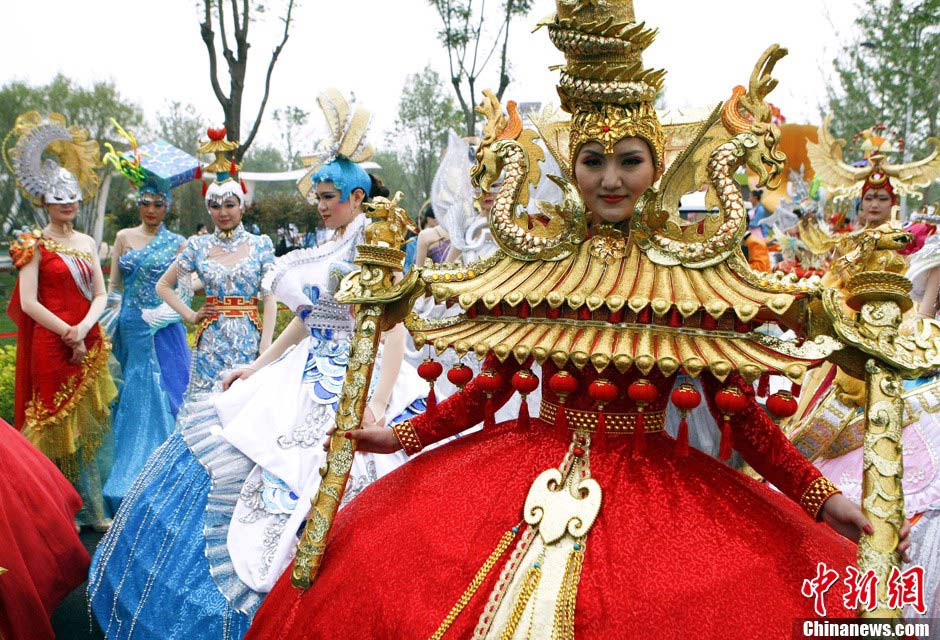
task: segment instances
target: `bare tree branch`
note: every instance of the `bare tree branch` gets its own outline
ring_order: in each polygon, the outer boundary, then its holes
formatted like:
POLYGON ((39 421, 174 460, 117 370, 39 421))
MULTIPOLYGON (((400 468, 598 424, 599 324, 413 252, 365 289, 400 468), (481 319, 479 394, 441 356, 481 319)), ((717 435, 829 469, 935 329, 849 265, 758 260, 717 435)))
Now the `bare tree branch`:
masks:
POLYGON ((239 158, 252 143, 258 131, 270 92, 270 86, 273 69, 278 58, 289 37, 289 29, 295 0, 289 0, 287 12, 286 16, 283 20, 284 24, 284 30, 281 41, 275 48, 272 54, 266 73, 264 92, 258 112, 251 130, 248 137, 239 147, 238 154, 239 158))
POLYGON ((509 77, 507 72, 508 42, 510 30, 509 28, 512 12, 512 8, 513 0, 506 0, 506 16, 502 29, 504 29, 503 42, 501 55, 500 78, 499 88, 497 92, 497 96, 501 101, 505 91, 509 84, 509 77))
POLYGON ((206 45, 209 57, 210 67, 210 78, 213 91, 217 99, 225 111, 230 104, 230 100, 224 93, 218 79, 218 66, 214 40, 214 33, 212 29, 211 0, 204 0, 205 13, 204 16, 204 21, 201 25, 201 35, 202 39, 206 45))
POLYGON ((223 51, 223 56, 226 60, 231 70, 236 62, 233 53, 228 44, 227 29, 224 16, 224 7, 223 0, 218 0, 219 27, 223 51))

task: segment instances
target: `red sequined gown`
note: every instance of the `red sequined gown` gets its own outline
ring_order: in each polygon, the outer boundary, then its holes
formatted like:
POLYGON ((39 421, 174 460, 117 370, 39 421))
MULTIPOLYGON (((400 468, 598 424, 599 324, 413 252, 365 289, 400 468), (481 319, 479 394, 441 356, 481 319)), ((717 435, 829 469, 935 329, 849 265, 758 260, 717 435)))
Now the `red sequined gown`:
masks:
POLYGON ((49 619, 56 607, 66 595, 85 581, 90 559, 75 531, 74 518, 82 503, 77 493, 52 462, 6 422, 0 419, 0 566, 7 571, 0 576, 0 636, 5 640, 42 640, 55 638, 49 619))
MULTIPOLYGON (((821 474, 799 454, 757 404, 751 387, 736 377, 728 379, 748 396, 748 407, 732 421, 735 448, 759 472, 783 491, 778 493, 693 448, 685 458, 674 454, 674 440, 662 432, 646 434, 646 452, 634 455, 631 435, 613 435, 592 445, 590 467, 604 494, 599 515, 588 535, 576 601, 574 636, 582 640, 617 638, 789 638, 794 619, 815 617, 813 601, 800 593, 804 580, 814 578, 820 561, 844 575, 846 565, 855 565, 856 546, 806 514, 797 503, 821 474)), ((571 439, 535 416, 525 431, 510 420, 422 454, 367 489, 337 515, 318 578, 306 593, 292 587, 288 568, 257 614, 246 638, 338 638, 429 638, 451 609, 506 531, 520 522, 528 490, 539 473, 560 463, 571 439)), ((411 421, 423 447, 478 423, 484 418, 485 397, 479 377, 436 409, 411 421)), ((510 552, 506 552, 443 638, 470 638, 510 552)), ((641 375, 633 368, 623 375, 612 368, 604 374, 620 388, 619 398, 605 409, 611 412, 637 412, 624 390, 641 375)), ((596 375, 590 366, 583 371, 567 369, 579 379, 579 390, 568 398, 568 407, 589 410, 595 406, 585 391, 596 375)), ((838 585, 825 595, 829 616, 848 618, 838 585)), ((511 358, 501 365, 491 357, 488 363, 508 381, 518 367, 511 358)), ((672 381, 654 371, 647 377, 661 390, 672 389, 672 381)), ((722 384, 703 373, 706 396, 713 397, 722 384)), ((664 410, 668 392, 662 390, 647 412, 664 410)), ((497 407, 513 393, 508 386, 494 398, 497 407)), ((543 383, 557 370, 548 360, 543 368, 543 383)), ((558 398, 543 385, 543 400, 558 403, 558 398)))

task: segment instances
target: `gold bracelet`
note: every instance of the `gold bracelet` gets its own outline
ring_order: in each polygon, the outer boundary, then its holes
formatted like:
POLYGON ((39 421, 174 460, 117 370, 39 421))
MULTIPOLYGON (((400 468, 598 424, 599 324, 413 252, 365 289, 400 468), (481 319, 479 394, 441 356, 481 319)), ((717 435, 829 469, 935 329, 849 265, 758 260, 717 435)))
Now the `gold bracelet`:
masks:
POLYGON ((819 513, 824 503, 833 495, 842 491, 824 476, 820 476, 808 485, 801 497, 799 502, 801 506, 812 518, 819 519, 819 513))
POLYGON ((421 451, 423 446, 419 438, 412 425, 410 419, 395 425, 392 430, 406 454, 413 455, 421 451))

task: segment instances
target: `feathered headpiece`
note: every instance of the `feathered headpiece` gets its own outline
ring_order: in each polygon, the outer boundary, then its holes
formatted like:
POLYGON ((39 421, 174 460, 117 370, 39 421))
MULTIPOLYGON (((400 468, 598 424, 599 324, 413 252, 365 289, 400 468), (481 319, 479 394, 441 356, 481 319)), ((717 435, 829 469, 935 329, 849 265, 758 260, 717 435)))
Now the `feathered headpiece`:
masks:
POLYGON ((16 176, 17 184, 36 206, 44 198, 46 202, 63 204, 77 202, 95 193, 98 186, 98 176, 94 169, 98 166, 99 148, 97 141, 90 140, 87 130, 74 125, 68 126, 64 115, 53 113, 44 118, 36 111, 30 111, 19 116, 3 144, 3 156, 8 169, 16 176), (58 161, 42 157, 45 150, 55 155, 58 161), (15 135, 17 141, 10 147, 10 142, 15 135))
POLYGON ((819 143, 807 142, 807 155, 815 172, 837 197, 859 197, 870 189, 886 189, 893 195, 915 195, 918 190, 928 186, 940 177, 940 140, 933 138, 928 139, 928 143, 934 150, 924 159, 903 164, 890 164, 883 153, 889 150, 882 141, 887 140, 879 136, 871 136, 865 139, 870 142, 866 151, 868 155, 864 162, 858 166, 846 163, 843 159, 844 140, 834 138, 829 129, 832 116, 830 114, 819 129, 819 143))
POLYGON ((298 189, 308 202, 315 203, 315 187, 318 182, 331 181, 341 193, 341 201, 347 201, 353 189, 362 188, 368 195, 371 183, 367 173, 356 164, 371 160, 375 151, 365 140, 371 117, 370 112, 360 107, 352 110, 347 100, 335 89, 328 89, 318 96, 317 102, 327 121, 329 136, 320 142, 313 155, 302 158, 308 171, 298 182, 298 189))
POLYGON ((162 195, 166 200, 168 209, 172 201, 170 181, 161 178, 147 169, 142 165, 141 154, 136 139, 133 134, 127 131, 112 118, 111 122, 121 136, 126 139, 131 148, 131 154, 128 155, 116 150, 110 143, 103 143, 108 150, 101 161, 109 163, 120 173, 137 189, 140 194, 148 193, 162 195))

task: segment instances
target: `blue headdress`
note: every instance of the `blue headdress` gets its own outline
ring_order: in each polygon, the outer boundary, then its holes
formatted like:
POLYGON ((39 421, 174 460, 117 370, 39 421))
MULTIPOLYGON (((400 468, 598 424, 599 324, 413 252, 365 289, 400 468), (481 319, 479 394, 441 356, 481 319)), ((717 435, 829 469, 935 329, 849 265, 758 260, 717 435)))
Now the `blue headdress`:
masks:
POLYGON ((122 128, 113 118, 111 121, 120 135, 126 139, 132 148, 129 155, 115 150, 111 144, 104 143, 108 150, 103 159, 129 180, 139 193, 161 195, 166 199, 168 209, 172 203, 172 188, 186 183, 195 178, 199 163, 195 158, 162 140, 157 140, 138 149, 137 142, 133 135, 122 128))
POLYGON ((358 108, 353 111, 344 97, 336 89, 328 89, 316 99, 326 118, 330 135, 326 140, 321 141, 313 155, 302 159, 309 170, 298 182, 298 190, 312 205, 316 200, 315 188, 317 183, 331 181, 340 193, 341 202, 346 202, 354 189, 363 189, 368 197, 371 187, 371 178, 358 164, 372 159, 374 151, 365 138, 371 115, 366 109, 358 108))
POLYGON ((339 157, 321 166, 310 178, 314 186, 322 182, 332 182, 334 186, 340 193, 340 202, 346 202, 354 189, 361 189, 365 192, 365 196, 369 195, 371 187, 371 179, 366 171, 357 164, 343 157, 339 157))

